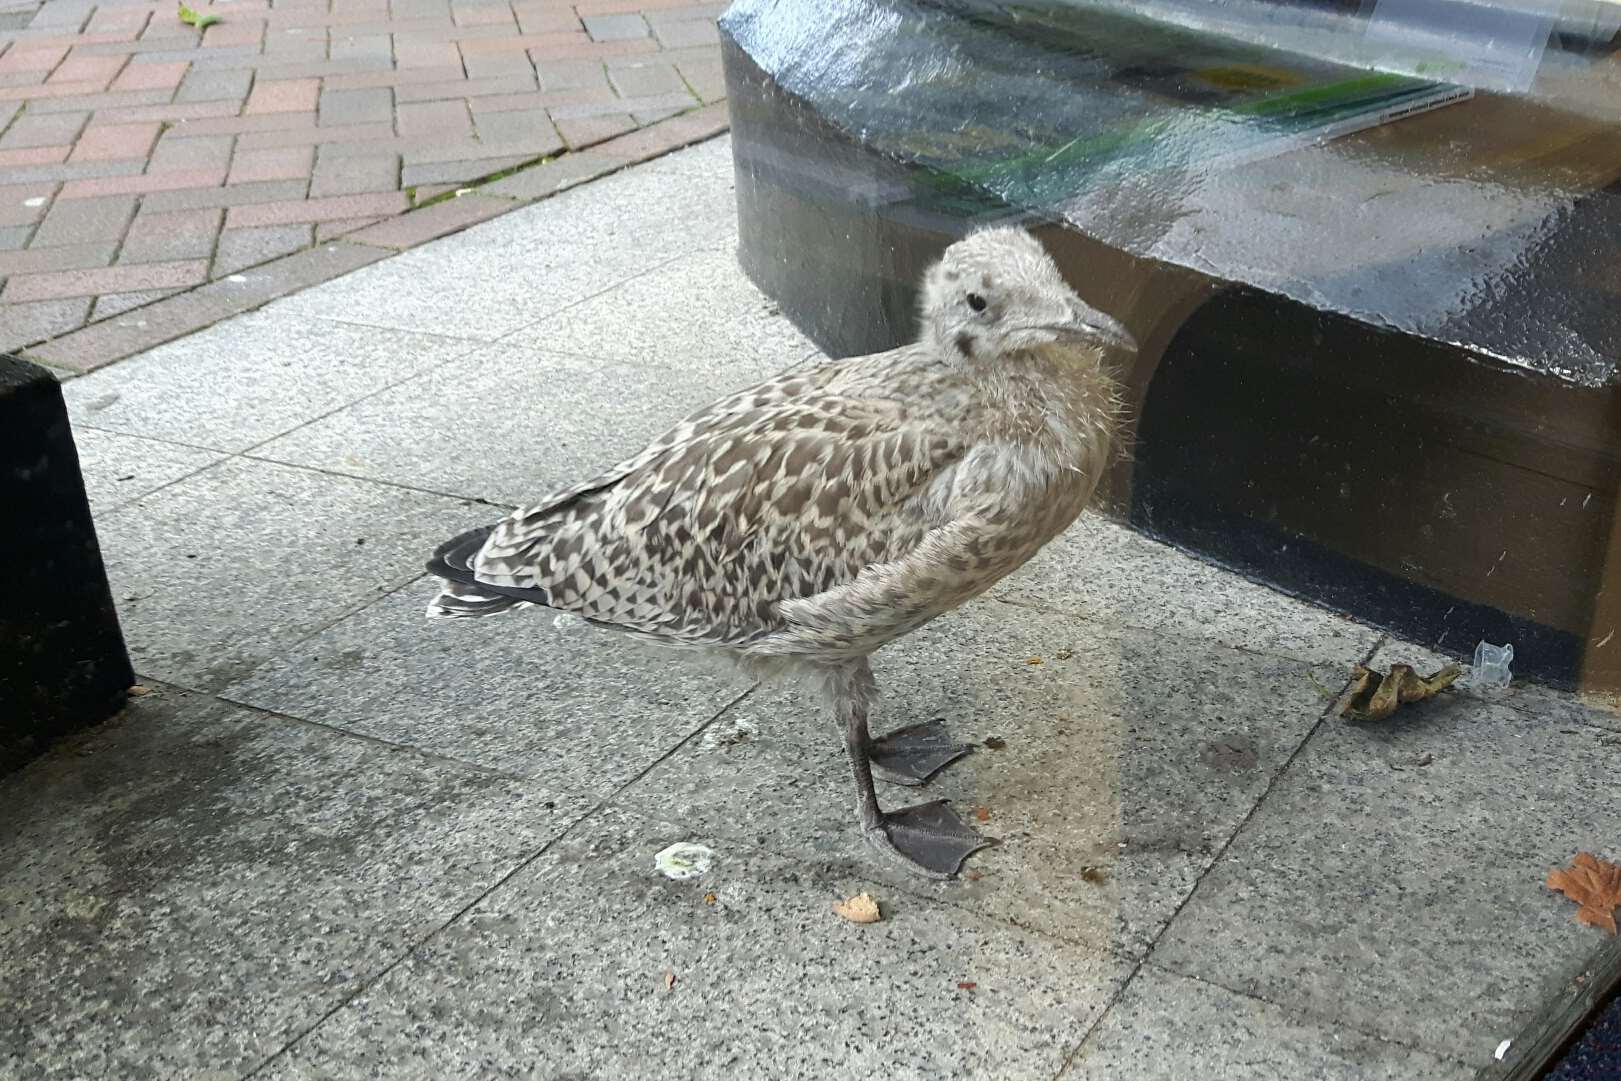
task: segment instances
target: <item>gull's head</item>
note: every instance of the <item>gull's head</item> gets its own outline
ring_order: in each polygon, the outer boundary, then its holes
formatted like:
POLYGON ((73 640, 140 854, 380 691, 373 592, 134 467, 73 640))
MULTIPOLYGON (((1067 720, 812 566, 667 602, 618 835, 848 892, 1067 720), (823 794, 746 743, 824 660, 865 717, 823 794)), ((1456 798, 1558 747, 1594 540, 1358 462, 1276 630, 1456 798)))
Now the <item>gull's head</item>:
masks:
POLYGON ((1083 302, 1067 285, 1050 255, 1030 233, 1012 226, 979 230, 950 245, 925 277, 921 301, 922 339, 956 360, 985 362, 1050 345, 1089 345, 1097 349, 1136 349, 1134 340, 1117 321, 1083 302))

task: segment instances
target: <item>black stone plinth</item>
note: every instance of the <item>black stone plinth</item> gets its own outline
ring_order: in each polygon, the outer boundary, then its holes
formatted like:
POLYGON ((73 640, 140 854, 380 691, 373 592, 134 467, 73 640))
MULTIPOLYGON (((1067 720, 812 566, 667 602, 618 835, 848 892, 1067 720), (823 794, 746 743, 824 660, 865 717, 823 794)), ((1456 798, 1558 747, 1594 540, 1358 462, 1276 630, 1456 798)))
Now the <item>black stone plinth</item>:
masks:
POLYGON ((0 774, 13 770, 65 734, 103 720, 119 709, 134 678, 112 599, 79 468, 78 457, 59 384, 45 369, 13 357, 0 356, 0 512, 6 524, 0 532, 0 564, 7 568, 0 601, 0 774))
MULTIPOLYGON (((920 42, 941 15, 938 5, 865 3, 905 13, 913 38, 861 38, 871 20, 810 20, 791 7, 760 0, 735 6, 722 24, 744 271, 811 340, 836 357, 878 351, 912 340, 918 276, 949 242, 977 225, 1011 219, 1035 230, 1081 297, 1121 319, 1142 347, 1119 372, 1129 406, 1128 456, 1103 483, 1104 510, 1132 527, 1273 586, 1464 659, 1480 640, 1515 643, 1514 673, 1562 685, 1621 686, 1621 572, 1616 510, 1621 476, 1621 382, 1613 359, 1621 348, 1621 188, 1594 158, 1621 144, 1614 125, 1490 95, 1347 139, 1247 166, 1252 185, 1223 188, 1220 174, 1171 195, 1120 183, 1066 204, 1022 205, 871 145, 849 93, 869 67, 817 98, 817 80, 840 68, 810 60, 914 47, 921 81, 940 67, 920 42), (1485 180, 1465 209, 1485 223, 1448 249, 1413 240, 1445 206, 1430 193, 1470 167, 1503 189, 1500 201, 1485 180), (1490 166, 1567 129, 1566 158, 1539 160, 1540 174, 1490 166), (1390 207, 1350 189, 1376 167, 1398 177, 1390 207), (1516 199, 1551 175, 1571 181, 1546 207, 1516 199), (1300 226, 1296 206, 1327 205, 1320 229, 1300 226), (1502 207, 1534 207, 1492 232, 1502 207), (1275 213, 1269 180, 1296 202, 1275 213), (1237 190, 1225 204, 1208 194, 1237 190)), ((1056 61, 1032 45, 1031 78, 1056 61)), ((900 93, 881 105, 893 131, 900 93)), ((1024 176, 1029 191, 1043 190, 1039 169, 1024 176)))

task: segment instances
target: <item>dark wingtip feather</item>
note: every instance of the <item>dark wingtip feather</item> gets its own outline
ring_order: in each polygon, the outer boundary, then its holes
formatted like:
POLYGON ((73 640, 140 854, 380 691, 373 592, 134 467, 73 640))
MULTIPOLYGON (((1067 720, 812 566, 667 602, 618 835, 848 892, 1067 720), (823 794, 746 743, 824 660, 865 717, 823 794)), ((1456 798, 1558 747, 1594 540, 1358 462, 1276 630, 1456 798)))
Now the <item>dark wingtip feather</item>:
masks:
POLYGON ((446 581, 470 585, 476 584, 473 569, 474 560, 495 526, 491 524, 479 527, 459 535, 443 543, 436 548, 426 568, 429 572, 446 581))
POLYGON ((478 581, 473 570, 477 555, 496 525, 487 525, 468 531, 440 545, 426 565, 428 571, 443 581, 444 588, 428 607, 429 618, 465 618, 486 616, 543 604, 546 596, 537 590, 494 586, 478 581))

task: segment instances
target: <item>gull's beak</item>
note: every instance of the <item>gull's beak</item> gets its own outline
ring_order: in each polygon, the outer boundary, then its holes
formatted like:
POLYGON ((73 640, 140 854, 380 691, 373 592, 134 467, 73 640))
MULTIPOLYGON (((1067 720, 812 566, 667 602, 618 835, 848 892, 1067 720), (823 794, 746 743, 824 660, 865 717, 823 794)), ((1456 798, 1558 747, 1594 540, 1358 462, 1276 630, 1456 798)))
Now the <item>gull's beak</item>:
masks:
POLYGON ((1067 322, 1050 325, 1046 328, 1063 336, 1087 341, 1109 347, 1133 352, 1137 351, 1137 343, 1133 337, 1118 321, 1103 313, 1085 306, 1079 306, 1067 322))

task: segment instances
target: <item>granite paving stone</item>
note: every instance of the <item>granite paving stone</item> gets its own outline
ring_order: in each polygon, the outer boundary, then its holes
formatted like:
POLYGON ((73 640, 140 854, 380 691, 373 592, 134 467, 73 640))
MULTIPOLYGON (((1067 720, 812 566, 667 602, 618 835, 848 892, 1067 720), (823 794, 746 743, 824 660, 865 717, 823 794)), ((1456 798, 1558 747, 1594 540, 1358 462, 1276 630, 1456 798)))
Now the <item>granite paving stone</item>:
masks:
POLYGON ((311 243, 312 225, 299 223, 288 225, 263 226, 223 230, 219 236, 211 269, 211 276, 217 278, 236 273, 244 269, 303 249, 311 243))
POLYGON ((0 349, 15 350, 29 343, 72 331, 83 324, 91 308, 93 298, 80 297, 6 305, 6 321, 0 325, 0 349))
POLYGON ((757 378, 747 359, 715 354, 702 365, 585 358, 502 345, 490 346, 300 428, 257 449, 254 454, 279 461, 517 505, 595 473, 636 451, 690 412, 757 378), (542 418, 526 403, 550 402, 542 418), (398 436, 403 429, 414 433, 407 441, 398 436))
MULTIPOLYGON (((749 683, 721 665, 671 666, 667 656, 623 640, 601 641, 595 631, 556 628, 550 616, 496 623, 472 621, 428 621, 424 612, 437 587, 425 579, 390 595, 276 656, 222 692, 231 699, 524 776, 603 798, 635 778, 745 691, 749 683)), ((490 507, 468 506, 442 535, 423 538, 414 554, 418 567, 441 540, 500 515, 490 507)))
POLYGON ((1236 651, 1206 639, 1094 626, 997 602, 980 602, 940 619, 880 653, 874 661, 882 697, 870 720, 875 734, 942 717, 957 738, 978 748, 921 789, 880 785, 886 807, 944 798, 975 828, 1001 843, 969 858, 975 878, 938 887, 887 860, 860 838, 841 736, 819 691, 792 683, 765 686, 715 726, 715 736, 684 748, 623 794, 622 801, 783 853, 839 861, 853 871, 1076 942, 1102 943, 1127 955, 1142 956, 1327 706, 1292 660, 1236 651), (732 742, 726 733, 741 729, 750 735, 732 742))
POLYGON ((475 346, 452 338, 395 332, 364 332, 351 325, 292 319, 266 312, 221 324, 77 380, 65 393, 74 419, 101 428, 235 452, 246 449, 404 378, 470 351, 475 346), (217 391, 226 384, 233 389, 227 396, 217 391))
POLYGON ((419 330, 493 341, 683 254, 727 244, 736 223, 731 191, 698 172, 673 171, 658 174, 622 173, 468 229, 429 246, 414 249, 360 272, 278 302, 275 310, 407 330, 419 330))
POLYGON ((216 451, 106 431, 82 425, 74 429, 74 440, 78 453, 79 465, 93 514, 98 516, 112 511, 159 488, 223 460, 225 455, 216 451))
POLYGON ((546 345, 546 349, 588 356, 655 359, 662 364, 725 365, 743 385, 789 368, 815 348, 742 273, 729 246, 684 256, 512 334, 508 341, 546 345), (635 319, 625 319, 625 312, 636 312, 635 319))
POLYGON ((96 527, 131 655, 139 672, 203 690, 216 689, 363 605, 411 582, 420 574, 424 550, 468 523, 468 506, 460 500, 239 458, 223 462, 100 517, 96 527))
POLYGON ((100 320, 125 313, 158 301, 181 291, 179 287, 140 290, 118 293, 108 293, 97 295, 91 314, 91 320, 100 320))
POLYGON ((134 1081, 243 1076, 421 941, 555 837, 587 808, 566 793, 237 707, 161 684, 114 719, 75 738, 0 784, 0 912, 0 1074, 23 1081, 113 1076, 134 1081))
POLYGON ((1557 726, 1536 715, 1459 696, 1405 709, 1380 724, 1324 723, 1205 879, 1151 955, 1160 966, 1481 1068, 1501 1040, 1515 1035, 1552 988, 1577 971, 1599 944, 1593 930, 1576 924, 1568 904, 1542 886, 1546 872, 1581 850, 1610 853, 1621 830, 1621 808, 1600 797, 1621 761, 1621 746, 1606 744, 1602 728, 1557 726))
POLYGON ((1307 1078, 1322 1081, 1472 1081, 1476 1072, 1457 1062, 1369 1037, 1322 1019, 1309 1018, 1211 984, 1170 974, 1150 965, 1141 969, 1061 1075, 1059 1081, 1081 1081, 1130 1078, 1134 1081, 1182 1081, 1193 1078, 1307 1078))
POLYGON ((938 903, 893 895, 873 882, 693 834, 683 825, 611 811, 592 817, 272 1066, 266 1081, 346 1081, 369 1077, 646 1077, 756 1077, 800 1081, 833 1077, 874 1077, 897 1081, 976 1076, 1021 1081, 1051 1078, 1123 976, 1123 966, 1105 953, 1048 940, 938 903), (654 855, 670 843, 696 839, 716 846, 709 872, 677 883, 654 870, 654 855), (873 889, 889 915, 878 925, 858 926, 839 921, 829 909, 834 898, 873 889))
POLYGON ((993 589, 993 595, 1024 606, 1068 613, 1084 619, 1209 636, 1234 646, 1291 657, 1328 668, 1319 678, 1348 677, 1353 665, 1365 659, 1380 637, 1368 628, 1310 604, 1294 601, 1196 558, 1175 551, 1119 525, 1095 517, 1070 530, 1040 552, 1030 563, 993 589), (1107 573, 1077 573, 1077 567, 1107 567, 1107 573))

